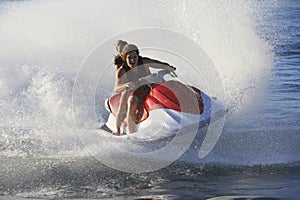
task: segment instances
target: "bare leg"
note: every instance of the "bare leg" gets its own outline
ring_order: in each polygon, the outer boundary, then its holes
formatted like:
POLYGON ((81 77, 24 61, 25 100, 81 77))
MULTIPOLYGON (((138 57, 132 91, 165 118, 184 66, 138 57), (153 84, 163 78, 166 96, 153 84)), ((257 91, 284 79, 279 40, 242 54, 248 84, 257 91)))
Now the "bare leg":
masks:
POLYGON ((140 121, 143 116, 144 106, 144 102, 140 102, 137 104, 137 108, 138 110, 136 114, 136 120, 139 121, 140 121))
POLYGON ((127 107, 127 103, 126 101, 129 95, 129 92, 127 91, 123 91, 121 94, 119 105, 118 111, 116 115, 116 135, 120 135, 120 128, 124 119, 126 115, 125 112, 126 114, 127 107))
POLYGON ((137 97, 133 96, 131 96, 130 98, 129 96, 128 102, 127 117, 128 127, 129 133, 134 133, 135 131, 136 112, 136 110, 138 106, 137 101, 138 103, 138 101, 137 97))

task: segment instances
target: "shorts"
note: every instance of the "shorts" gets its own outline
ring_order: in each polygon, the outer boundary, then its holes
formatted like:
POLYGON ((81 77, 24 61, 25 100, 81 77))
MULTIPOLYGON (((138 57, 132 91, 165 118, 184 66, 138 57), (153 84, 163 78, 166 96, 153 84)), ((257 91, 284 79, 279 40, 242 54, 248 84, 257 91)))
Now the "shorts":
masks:
POLYGON ((151 90, 151 87, 147 85, 142 85, 144 86, 141 86, 138 88, 133 92, 133 96, 137 97, 139 102, 142 103, 145 101, 151 90))

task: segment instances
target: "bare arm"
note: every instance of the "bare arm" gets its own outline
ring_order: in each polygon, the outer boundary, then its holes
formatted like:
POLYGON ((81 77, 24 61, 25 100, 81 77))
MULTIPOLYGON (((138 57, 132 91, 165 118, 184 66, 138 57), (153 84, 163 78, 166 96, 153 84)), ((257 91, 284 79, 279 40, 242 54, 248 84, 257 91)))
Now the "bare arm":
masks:
POLYGON ((114 92, 119 93, 120 93, 125 90, 127 89, 131 89, 135 85, 134 83, 127 80, 127 78, 125 70, 123 68, 119 68, 116 72, 116 81, 115 83, 114 92))
POLYGON ((153 59, 145 57, 143 57, 143 64, 149 64, 151 68, 165 69, 170 71, 174 71, 175 69, 174 67, 169 64, 165 62, 160 61, 153 59))
POLYGON ((143 57, 143 64, 149 65, 150 67, 158 69, 162 69, 167 70, 172 73, 173 73, 174 76, 177 76, 174 71, 176 70, 176 68, 165 62, 163 62, 153 59, 145 57, 143 57))

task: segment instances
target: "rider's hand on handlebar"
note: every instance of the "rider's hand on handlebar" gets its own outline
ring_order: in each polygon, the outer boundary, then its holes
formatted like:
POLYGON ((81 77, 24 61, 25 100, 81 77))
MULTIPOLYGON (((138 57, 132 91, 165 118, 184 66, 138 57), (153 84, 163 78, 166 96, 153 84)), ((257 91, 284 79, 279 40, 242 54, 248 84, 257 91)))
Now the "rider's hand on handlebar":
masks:
POLYGON ((176 68, 172 66, 169 66, 169 69, 168 69, 171 76, 174 77, 178 77, 176 73, 175 72, 176 68))
POLYGON ((174 72, 170 72, 170 75, 173 77, 178 77, 176 73, 174 72))
POLYGON ((127 89, 132 91, 135 90, 136 86, 137 85, 133 82, 128 82, 127 85, 126 89, 127 87, 127 89))

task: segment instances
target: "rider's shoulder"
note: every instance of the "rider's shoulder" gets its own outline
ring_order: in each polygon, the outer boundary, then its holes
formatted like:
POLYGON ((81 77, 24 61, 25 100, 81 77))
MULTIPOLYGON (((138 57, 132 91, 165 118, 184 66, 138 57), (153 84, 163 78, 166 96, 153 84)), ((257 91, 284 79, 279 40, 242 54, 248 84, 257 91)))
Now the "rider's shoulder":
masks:
POLYGON ((153 62, 155 60, 148 57, 140 57, 141 61, 142 59, 143 64, 148 64, 153 62))
POLYGON ((116 71, 117 76, 119 77, 123 76, 126 72, 123 66, 119 67, 116 71))
POLYGON ((114 60, 114 64, 120 66, 123 64, 123 61, 120 55, 116 55, 118 56, 115 56, 114 60))

